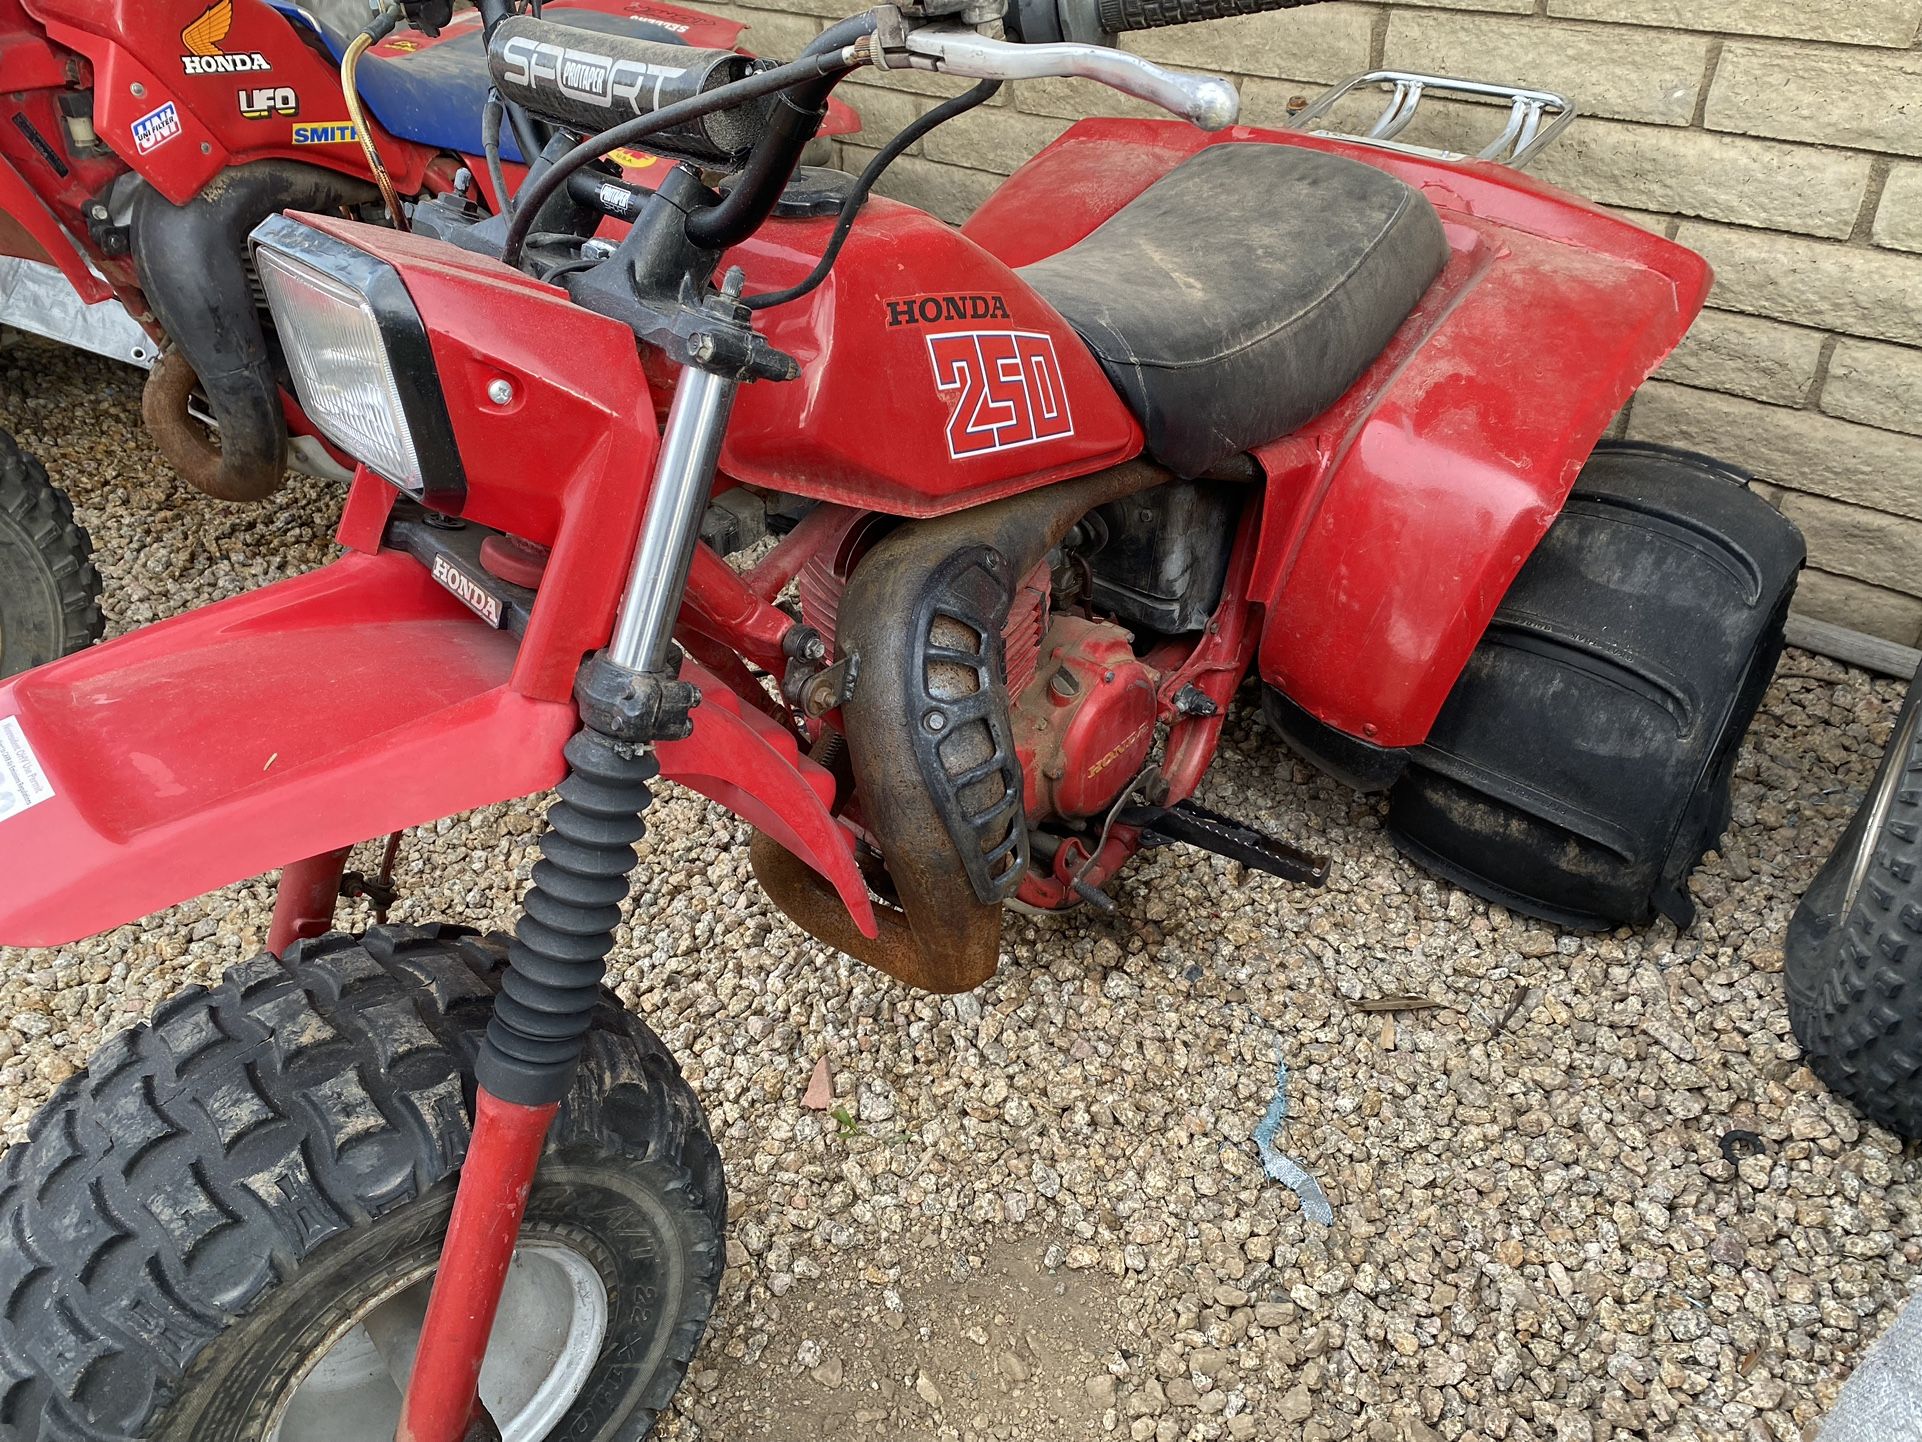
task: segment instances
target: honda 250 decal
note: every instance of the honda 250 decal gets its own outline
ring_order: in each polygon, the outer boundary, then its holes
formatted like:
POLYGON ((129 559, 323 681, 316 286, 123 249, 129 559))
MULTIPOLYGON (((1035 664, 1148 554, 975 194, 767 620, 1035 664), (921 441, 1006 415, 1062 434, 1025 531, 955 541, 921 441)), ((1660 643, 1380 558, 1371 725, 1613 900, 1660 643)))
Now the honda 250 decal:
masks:
POLYGON ((949 454, 954 459, 1029 445, 1073 434, 1073 422, 1053 338, 1046 333, 1008 330, 939 333, 925 337, 938 390, 954 406, 947 430, 949 454))

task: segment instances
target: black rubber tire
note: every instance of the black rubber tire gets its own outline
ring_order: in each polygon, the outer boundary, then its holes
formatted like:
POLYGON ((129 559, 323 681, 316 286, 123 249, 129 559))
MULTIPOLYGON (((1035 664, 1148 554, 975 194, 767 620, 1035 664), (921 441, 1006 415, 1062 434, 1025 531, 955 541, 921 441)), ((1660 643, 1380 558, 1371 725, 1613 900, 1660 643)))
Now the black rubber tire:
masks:
POLYGON ((1813 1072, 1869 1119, 1909 1140, 1922 1139, 1922 677, 1910 691, 1878 775, 1854 818, 1791 920, 1785 951, 1785 981, 1790 1022, 1813 1072), (1848 892, 1860 864, 1863 876, 1852 897, 1848 892))
POLYGON ((1727 828, 1738 751, 1782 651, 1785 617, 1806 549, 1794 526, 1747 486, 1747 475, 1704 456, 1641 443, 1605 443, 1591 456, 1562 512, 1523 566, 1421 746, 1391 791, 1387 831, 1404 855, 1457 885, 1517 912, 1577 930, 1647 925, 1659 914, 1685 929, 1695 917, 1687 877, 1727 828))
MULTIPOLYGON (((425 926, 330 935, 232 969, 216 989, 190 988, 109 1044, 38 1113, 27 1141, 0 1158, 0 1436, 20 1442, 116 1439, 169 1442, 258 1442, 298 1366, 354 1307, 436 1257, 471 1125, 473 1062, 505 959, 505 940, 425 926)), ((579 1078, 554 1125, 529 1202, 525 1238, 560 1237, 601 1271, 609 1296, 608 1341, 580 1397, 549 1442, 632 1442, 646 1435, 676 1389, 705 1327, 723 1266, 724 1178, 700 1106, 659 1041, 609 996, 596 1016, 579 1078)))
POLYGON ((105 625, 100 607, 101 579, 93 564, 91 540, 76 521, 70 499, 51 483, 41 461, 19 447, 12 436, 0 429, 0 679, 81 649, 99 639, 105 625))

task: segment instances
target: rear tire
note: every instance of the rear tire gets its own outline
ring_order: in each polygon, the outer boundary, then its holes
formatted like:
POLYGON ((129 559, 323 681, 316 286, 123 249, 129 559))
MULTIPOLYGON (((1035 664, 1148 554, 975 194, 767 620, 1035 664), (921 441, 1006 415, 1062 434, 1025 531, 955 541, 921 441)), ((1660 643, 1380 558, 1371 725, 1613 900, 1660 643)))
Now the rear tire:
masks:
POLYGON ((1785 949, 1785 977, 1790 1023, 1816 1076, 1870 1119, 1906 1139, 1922 1139, 1922 678, 1912 686, 1878 774, 1860 809, 1792 918, 1785 949))
MULTIPOLYGON (((34 1120, 29 1140, 0 1158, 0 1435, 25 1442, 114 1437, 176 1442, 292 1442, 337 1434, 392 1437, 400 1394, 383 1369, 365 1369, 375 1328, 354 1329, 388 1296, 423 1303, 472 1124, 472 1067, 504 961, 505 943, 430 926, 329 935, 233 969, 216 989, 192 988, 101 1049, 88 1071, 66 1081, 34 1120)), ((517 1417, 539 1414, 541 1378, 562 1377, 558 1418, 522 1435, 548 1442, 635 1442, 673 1395, 705 1327, 721 1271, 725 1197, 719 1161, 698 1104, 658 1040, 609 998, 596 1015, 579 1076, 553 1127, 528 1206, 522 1257, 563 1259, 551 1338, 504 1310, 488 1356, 519 1360, 530 1381, 491 1403, 517 1417)))
POLYGON ((1658 913, 1685 928, 1695 915, 1686 878, 1727 828, 1731 778, 1740 746, 1781 653, 1786 611, 1806 550, 1795 527, 1746 486, 1747 476, 1704 457, 1654 446, 1618 444, 1598 448, 1557 520, 1521 570, 1422 746, 1391 793, 1388 826, 1392 839, 1411 859, 1471 891, 1521 913, 1575 929, 1648 924, 1658 913))
POLYGON ((0 679, 81 649, 99 639, 105 626, 100 608, 101 579, 92 562, 92 545, 85 531, 77 524, 69 497, 52 485, 40 461, 20 448, 11 436, 0 430, 0 679))

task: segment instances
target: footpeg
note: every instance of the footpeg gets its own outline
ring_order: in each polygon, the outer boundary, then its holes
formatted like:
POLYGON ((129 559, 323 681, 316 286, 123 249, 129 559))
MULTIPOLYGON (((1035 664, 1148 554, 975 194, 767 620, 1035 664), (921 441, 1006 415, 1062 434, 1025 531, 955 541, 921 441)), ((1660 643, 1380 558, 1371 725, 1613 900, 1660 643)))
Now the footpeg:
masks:
POLYGON ((1239 862, 1245 866, 1285 880, 1314 887, 1322 887, 1329 877, 1331 858, 1311 853, 1186 800, 1171 807, 1135 806, 1124 809, 1116 819, 1119 824, 1141 828, 1144 847, 1181 843, 1239 862))

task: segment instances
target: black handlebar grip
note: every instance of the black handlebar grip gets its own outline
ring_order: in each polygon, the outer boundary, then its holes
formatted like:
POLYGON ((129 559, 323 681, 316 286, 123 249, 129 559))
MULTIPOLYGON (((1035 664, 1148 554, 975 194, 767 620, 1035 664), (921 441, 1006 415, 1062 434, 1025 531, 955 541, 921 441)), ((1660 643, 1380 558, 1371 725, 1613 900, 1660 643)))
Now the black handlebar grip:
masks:
POLYGON ((1298 7, 1323 2, 1319 0, 1097 0, 1096 8, 1101 29, 1114 34, 1298 7))
MULTIPOLYGON (((514 16, 498 23, 488 45, 489 75, 504 100, 524 106, 530 112, 575 129, 597 132, 748 76, 760 63, 736 52, 599 32, 526 16, 514 16)), ((738 165, 766 131, 773 101, 766 97, 724 109, 648 137, 642 146, 725 169, 738 165)))

